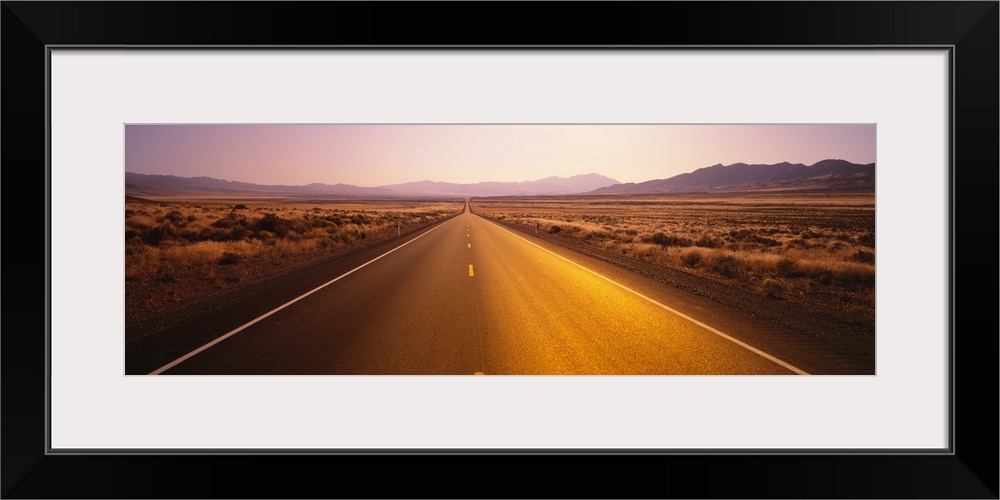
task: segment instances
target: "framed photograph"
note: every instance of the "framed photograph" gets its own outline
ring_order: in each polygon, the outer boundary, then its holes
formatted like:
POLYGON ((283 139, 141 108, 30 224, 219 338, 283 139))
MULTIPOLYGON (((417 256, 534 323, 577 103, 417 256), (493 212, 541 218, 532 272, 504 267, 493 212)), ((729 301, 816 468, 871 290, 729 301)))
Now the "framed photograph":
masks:
MULTIPOLYGON (((328 496, 470 496, 459 488, 421 483, 414 462, 433 459, 486 485, 509 472, 565 461, 589 479, 578 485, 559 480, 527 496, 997 498, 997 426, 996 384, 997 315, 971 306, 968 297, 996 298, 994 237, 997 226, 997 2, 580 4, 575 15, 607 21, 609 13, 637 28, 603 40, 588 30, 531 16, 517 3, 494 18, 546 36, 527 45, 491 29, 469 31, 436 15, 485 7, 428 4, 4 2, 4 163, 7 173, 8 265, 29 260, 45 271, 34 292, 5 296, 3 487, 4 497, 300 497, 329 483, 304 477, 302 464, 338 467, 356 477, 372 467, 404 479, 379 484, 341 479, 328 496), (183 478, 214 471, 204 487, 183 478), (692 19, 714 19, 712 29, 696 30, 692 19), (246 482, 247 456, 261 473, 246 482)), ((500 481, 485 496, 526 496, 523 487, 500 481)))
MULTIPOLYGON (((125 375, 631 375, 876 375, 876 124, 449 124, 125 124, 124 194, 125 204, 125 375), (730 163, 683 170, 721 158, 730 163), (615 178, 578 170, 610 169, 615 178), (562 174, 524 181, 539 172, 562 174)), ((363 59, 372 69, 349 69, 360 54, 314 54, 304 67, 367 75, 414 62, 439 76, 480 63, 475 73, 514 74, 541 58, 557 65, 565 55, 479 55, 475 61, 454 53, 408 52, 398 59, 389 51, 363 59)), ((652 54, 618 74, 647 72, 628 79, 656 81, 650 67, 688 72, 685 53, 674 59, 652 54)), ((577 52, 586 73, 618 59, 577 52)), ((443 98, 418 90, 441 111, 443 98)), ((764 53, 756 64, 775 64, 764 53)), ((95 117, 96 109, 72 115, 95 117)), ((485 80, 462 86, 484 88, 485 80)), ((149 81, 128 86, 150 89, 149 81)))

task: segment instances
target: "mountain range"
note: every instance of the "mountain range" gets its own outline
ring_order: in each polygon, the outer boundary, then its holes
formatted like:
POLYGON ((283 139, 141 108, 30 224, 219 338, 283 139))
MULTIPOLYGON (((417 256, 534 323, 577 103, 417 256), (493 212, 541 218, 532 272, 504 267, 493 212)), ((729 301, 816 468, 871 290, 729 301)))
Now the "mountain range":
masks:
POLYGON ((130 196, 177 196, 190 195, 213 196, 324 197, 443 197, 531 196, 585 194, 600 195, 623 195, 680 193, 763 192, 813 190, 875 189, 875 164, 857 164, 838 159, 827 159, 808 166, 801 163, 755 164, 737 163, 729 165, 718 164, 664 179, 656 179, 638 183, 621 183, 611 178, 595 173, 565 177, 553 176, 533 181, 513 182, 447 183, 429 180, 372 187, 363 187, 346 184, 264 185, 205 177, 190 178, 167 175, 125 173, 125 195, 130 196))
POLYGON ((513 182, 484 182, 467 184, 427 181, 421 181, 375 187, 363 187, 346 184, 330 184, 314 183, 300 186, 282 185, 263 185, 205 177, 188 178, 169 175, 144 174, 125 172, 125 195, 130 196, 178 196, 182 195, 259 196, 382 197, 437 197, 553 195, 579 194, 620 183, 616 180, 597 174, 576 175, 566 178, 554 176, 533 181, 513 182))
POLYGON ((737 163, 729 165, 718 164, 668 178, 652 180, 639 183, 625 183, 600 188, 588 194, 650 194, 704 192, 735 192, 856 189, 875 189, 875 164, 857 164, 838 159, 827 159, 808 166, 800 163, 756 164, 737 163))

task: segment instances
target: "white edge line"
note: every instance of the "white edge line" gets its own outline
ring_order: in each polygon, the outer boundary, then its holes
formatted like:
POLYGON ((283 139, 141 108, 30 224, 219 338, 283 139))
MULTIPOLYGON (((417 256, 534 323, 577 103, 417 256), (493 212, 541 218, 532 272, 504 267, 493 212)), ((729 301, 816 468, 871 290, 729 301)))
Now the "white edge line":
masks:
POLYGON ((272 315, 285 308, 359 270, 395 251, 405 246, 452 221, 454 217, 437 226, 369 261, 301 295, 239 327, 215 339, 171 362, 149 373, 148 375, 157 375, 175 366, 209 348, 272 315))
POLYGON ((497 227, 522 240, 595 275, 628 291, 648 301, 715 334, 765 358, 794 372, 801 375, 809 375, 809 373, 754 347, 728 335, 706 324, 676 310, 657 301, 645 295, 571 260, 528 240, 497 224, 492 223, 497 227))

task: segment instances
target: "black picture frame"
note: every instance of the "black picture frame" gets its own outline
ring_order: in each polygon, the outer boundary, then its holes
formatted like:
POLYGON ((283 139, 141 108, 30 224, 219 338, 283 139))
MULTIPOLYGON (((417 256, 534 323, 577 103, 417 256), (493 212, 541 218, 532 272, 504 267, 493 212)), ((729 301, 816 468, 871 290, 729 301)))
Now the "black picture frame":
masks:
POLYGON ((3 2, 2 8, 2 154, 5 234, 2 255, 11 270, 28 272, 27 277, 10 281, 3 296, 2 375, 2 493, 4 498, 381 497, 452 497, 925 498, 998 498, 997 314, 995 308, 974 306, 969 299, 997 305, 998 151, 998 28, 999 2, 670 2, 553 4, 551 11, 535 3, 129 2, 3 2), (400 46, 411 45, 475 48, 505 46, 668 47, 756 46, 821 47, 952 47, 952 252, 952 449, 946 454, 617 454, 450 453, 327 455, 267 454, 93 454, 55 455, 47 453, 48 246, 47 201, 47 46, 400 46), (331 471, 327 478, 310 474, 316 468, 331 471), (371 470, 382 480, 368 481, 371 470))

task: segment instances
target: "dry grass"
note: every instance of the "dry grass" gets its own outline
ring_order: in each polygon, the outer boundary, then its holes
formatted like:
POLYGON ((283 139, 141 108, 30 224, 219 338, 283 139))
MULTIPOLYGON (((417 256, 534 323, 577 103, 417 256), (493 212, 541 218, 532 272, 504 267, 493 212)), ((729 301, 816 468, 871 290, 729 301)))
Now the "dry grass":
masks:
POLYGON ((875 250, 875 208, 873 192, 845 194, 818 194, 684 195, 632 198, 610 197, 492 199, 474 200, 472 209, 480 215, 520 225, 563 238, 574 238, 606 251, 693 273, 746 288, 776 299, 803 302, 815 307, 874 320, 875 250))
POLYGON ((385 240, 407 231, 433 223, 461 210, 462 202, 322 202, 312 203, 290 202, 193 201, 175 200, 163 201, 127 200, 125 204, 125 241, 126 319, 134 320, 146 319, 174 306, 195 301, 243 284, 278 273, 292 266, 332 255, 346 253, 359 244, 385 240))

